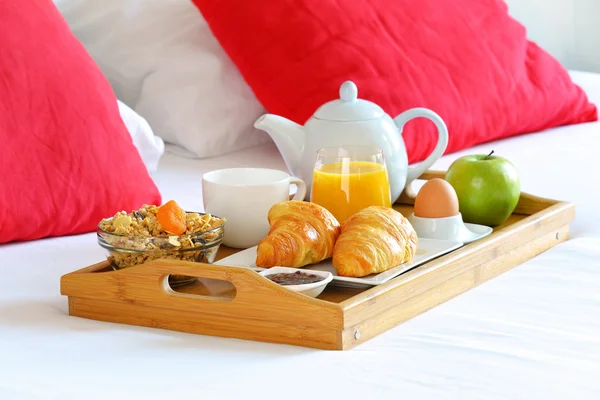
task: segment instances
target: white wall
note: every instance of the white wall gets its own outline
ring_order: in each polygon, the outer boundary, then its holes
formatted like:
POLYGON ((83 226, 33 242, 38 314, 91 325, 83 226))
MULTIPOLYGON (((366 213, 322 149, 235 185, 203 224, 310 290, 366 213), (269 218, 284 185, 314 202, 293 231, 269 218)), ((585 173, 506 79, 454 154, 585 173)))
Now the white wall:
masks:
POLYGON ((590 71, 600 72, 600 0, 506 0, 511 15, 527 27, 529 38, 556 57, 566 68, 590 71))

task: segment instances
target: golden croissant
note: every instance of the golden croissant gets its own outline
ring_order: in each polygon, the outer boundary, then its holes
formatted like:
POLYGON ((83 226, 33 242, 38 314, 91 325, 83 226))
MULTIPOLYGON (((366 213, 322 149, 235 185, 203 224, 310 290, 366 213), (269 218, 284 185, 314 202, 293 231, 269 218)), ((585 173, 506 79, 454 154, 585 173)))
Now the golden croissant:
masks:
POLYGON ((277 266, 297 268, 307 265, 316 263, 331 257, 336 240, 340 233, 340 225, 336 218, 325 208, 314 203, 294 200, 290 200, 275 204, 268 213, 268 219, 270 226, 269 234, 258 244, 256 263, 257 267, 266 268, 277 266))
POLYGON ((377 206, 372 206, 363 209, 347 219, 341 225, 341 231, 334 248, 332 261, 338 275, 352 277, 363 277, 371 274, 383 272, 411 260, 416 252, 418 241, 416 232, 408 220, 400 213, 392 208, 377 206))

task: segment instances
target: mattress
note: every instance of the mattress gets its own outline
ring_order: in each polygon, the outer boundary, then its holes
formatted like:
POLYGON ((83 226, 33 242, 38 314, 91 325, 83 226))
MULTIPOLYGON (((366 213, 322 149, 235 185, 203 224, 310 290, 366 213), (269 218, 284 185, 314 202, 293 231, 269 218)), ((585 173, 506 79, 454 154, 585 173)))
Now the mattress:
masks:
MULTIPOLYGON (((600 170, 600 122, 554 129, 487 144, 443 157, 433 168, 445 170, 454 159, 468 153, 493 151, 511 160, 520 171, 523 190, 537 195, 575 202, 578 210, 572 226, 572 239, 555 247, 516 268, 347 352, 329 352, 288 346, 202 336, 86 320, 68 316, 66 299, 59 294, 59 276, 103 259, 104 255, 91 234, 0 246, 0 399, 159 399, 180 397, 210 399, 272 398, 431 399, 600 399, 600 272, 600 189, 595 173, 600 170)), ((154 177, 165 199, 175 198, 187 209, 202 210, 201 178, 204 172, 223 167, 256 166, 286 169, 275 146, 268 144, 212 159, 199 160, 183 158, 167 150, 154 177)), ((573 71, 573 79, 585 89, 596 104, 600 104, 600 75, 573 71)))

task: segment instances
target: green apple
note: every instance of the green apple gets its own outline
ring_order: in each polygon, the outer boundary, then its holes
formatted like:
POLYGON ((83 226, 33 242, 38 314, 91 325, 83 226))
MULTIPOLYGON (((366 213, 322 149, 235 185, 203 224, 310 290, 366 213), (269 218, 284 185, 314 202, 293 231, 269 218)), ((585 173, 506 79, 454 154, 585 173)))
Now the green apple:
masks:
POLYGON ((459 210, 465 222, 491 226, 499 225, 511 215, 517 205, 520 195, 520 180, 518 172, 514 165, 503 157, 493 156, 493 151, 488 155, 477 154, 464 156, 454 161, 450 166, 446 174, 445 178, 455 189, 459 202, 459 210))

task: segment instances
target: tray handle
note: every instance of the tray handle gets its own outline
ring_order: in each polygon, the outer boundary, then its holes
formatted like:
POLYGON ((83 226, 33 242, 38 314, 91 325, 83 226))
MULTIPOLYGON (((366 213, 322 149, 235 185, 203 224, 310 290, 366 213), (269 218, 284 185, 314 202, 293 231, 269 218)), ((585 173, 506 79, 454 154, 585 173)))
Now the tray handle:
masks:
POLYGON ((236 277, 236 271, 229 270, 236 267, 216 267, 210 264, 206 264, 191 266, 184 264, 177 263, 168 267, 168 273, 162 272, 158 278, 158 283, 159 289, 165 294, 176 297, 198 299, 199 301, 206 300, 219 300, 234 301, 239 292, 244 292, 246 285, 236 277), (179 275, 203 279, 218 280, 233 285, 234 290, 227 297, 208 294, 204 294, 192 293, 185 291, 186 285, 182 287, 183 291, 173 288, 169 283, 169 275, 179 275))
POLYGON ((71 274, 63 276, 61 283, 61 294, 69 296, 156 306, 173 309, 182 309, 195 310, 207 306, 214 312, 235 312, 239 309, 240 315, 252 308, 251 315, 257 310, 275 307, 283 309, 304 306, 312 309, 323 308, 332 310, 335 305, 291 291, 267 279, 250 269, 239 267, 207 264, 187 261, 164 259, 158 259, 133 267, 114 271, 71 274), (183 289, 175 291, 168 284, 168 275, 180 275, 231 282, 236 290, 234 298, 188 293, 183 289))
POLYGON ((167 259, 157 259, 138 266, 117 271, 130 275, 124 281, 135 281, 136 287, 152 287, 162 295, 172 297, 193 299, 193 301, 212 301, 220 299, 207 295, 201 295, 177 291, 170 287, 168 280, 169 275, 180 275, 198 278, 217 280, 231 283, 235 288, 235 295, 233 299, 229 298, 228 302, 248 300, 256 290, 262 287, 272 290, 280 290, 280 287, 249 269, 231 266, 226 266, 167 259))
MULTIPOLYGON (((202 263, 189 262, 165 259, 159 259, 144 264, 144 276, 157 275, 161 278, 165 278, 169 275, 183 275, 198 278, 212 279, 233 282, 240 281, 240 275, 244 277, 246 272, 254 272, 244 268, 224 266, 202 263)), ((128 269, 129 273, 134 270, 128 269)))

